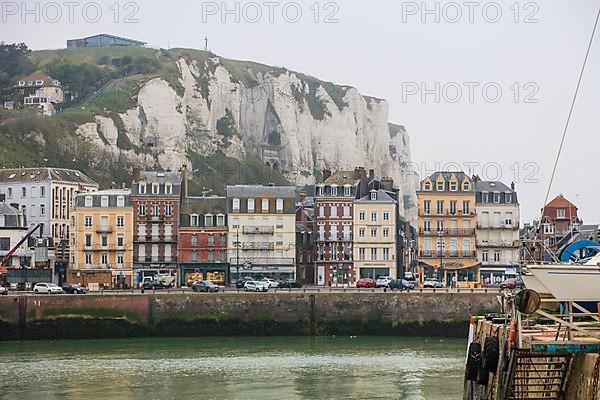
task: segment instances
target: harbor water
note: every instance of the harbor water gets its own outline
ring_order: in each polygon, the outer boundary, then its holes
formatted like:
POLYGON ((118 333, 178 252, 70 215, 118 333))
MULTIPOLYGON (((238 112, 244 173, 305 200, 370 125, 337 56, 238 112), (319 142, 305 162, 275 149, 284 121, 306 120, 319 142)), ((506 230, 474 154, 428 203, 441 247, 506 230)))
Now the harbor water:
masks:
POLYGON ((463 340, 423 338, 376 337, 245 337, 241 338, 174 338, 76 341, 0 342, 0 354, 2 369, 0 376, 0 399, 188 399, 427 399, 461 399, 466 344, 463 340))

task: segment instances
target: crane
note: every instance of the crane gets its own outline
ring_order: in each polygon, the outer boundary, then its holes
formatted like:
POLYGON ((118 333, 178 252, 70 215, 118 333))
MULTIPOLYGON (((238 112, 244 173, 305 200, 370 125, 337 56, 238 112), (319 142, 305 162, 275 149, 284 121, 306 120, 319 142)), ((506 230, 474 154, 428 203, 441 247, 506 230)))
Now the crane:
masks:
POLYGON ((0 265, 3 265, 21 245, 39 228, 42 226, 42 223, 39 223, 31 229, 6 255, 4 255, 0 261, 0 265))

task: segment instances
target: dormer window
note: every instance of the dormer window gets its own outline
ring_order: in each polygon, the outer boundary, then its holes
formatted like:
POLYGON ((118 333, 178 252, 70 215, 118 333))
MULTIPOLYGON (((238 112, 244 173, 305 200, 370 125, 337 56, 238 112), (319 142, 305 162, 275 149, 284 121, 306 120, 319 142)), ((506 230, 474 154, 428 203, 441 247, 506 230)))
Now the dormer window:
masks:
POLYGON ((494 199, 494 203, 498 204, 499 202, 500 204, 500 193, 494 193, 493 196, 494 199))
POLYGON ((205 222, 204 220, 204 225, 205 227, 209 227, 213 226, 213 215, 211 214, 207 214, 204 216, 205 222))
POLYGON ((370 194, 370 200, 377 200, 377 192, 375 191, 371 191, 370 194))
POLYGON ((505 197, 506 199, 506 203, 512 203, 512 194, 510 193, 506 193, 505 197))
POLYGON ((165 194, 170 194, 174 193, 172 191, 172 184, 168 183, 166 184, 165 185, 165 194))
POLYGON ((43 85, 44 81, 43 83, 43 80, 36 80, 36 85, 43 85))
POLYGON ((450 182, 450 191, 457 191, 458 186, 457 183, 458 182, 450 182))
POLYGON ((558 208, 557 211, 557 218, 565 218, 566 214, 566 210, 563 208, 558 208))
POLYGON ((465 191, 469 191, 470 189, 470 184, 468 182, 464 182, 462 186, 462 190, 465 191))
POLYGON ((338 189, 337 185, 331 185, 331 196, 337 196, 337 189, 338 189))
POLYGON ((344 196, 351 196, 351 186, 349 185, 345 185, 344 188, 344 196))
POLYGON ((482 203, 488 203, 489 201, 489 194, 487 193, 482 193, 482 203))
POLYGON ((159 194, 159 184, 157 183, 153 183, 152 186, 152 194, 159 194))
POLYGON ((322 196, 323 196, 324 189, 322 185, 318 185, 320 186, 317 186, 317 196, 321 197, 322 196))
POLYGON ((255 200, 254 198, 251 198, 247 199, 247 208, 248 212, 254 212, 255 210, 255 200))
POLYGON ((92 207, 92 200, 93 202, 92 196, 86 196, 85 199, 85 204, 84 202, 85 207, 92 207))
POLYGON ((143 182, 138 184, 138 190, 139 194, 146 194, 146 186, 145 182, 143 182))
POLYGON ((196 214, 192 214, 190 217, 190 226, 198 226, 199 218, 200 217, 196 214))
POLYGON ((234 211, 238 211, 239 213, 240 207, 240 199, 238 198, 234 198, 232 201, 232 210, 234 211))
POLYGON ((424 190, 427 191, 431 191, 431 183, 429 182, 425 182, 424 186, 424 190))
POLYGON ((440 181, 436 183, 436 190, 439 191, 443 191, 444 189, 444 182, 442 181, 440 181))
POLYGON ((25 86, 26 82, 24 81, 19 81, 18 84, 18 86, 25 86))

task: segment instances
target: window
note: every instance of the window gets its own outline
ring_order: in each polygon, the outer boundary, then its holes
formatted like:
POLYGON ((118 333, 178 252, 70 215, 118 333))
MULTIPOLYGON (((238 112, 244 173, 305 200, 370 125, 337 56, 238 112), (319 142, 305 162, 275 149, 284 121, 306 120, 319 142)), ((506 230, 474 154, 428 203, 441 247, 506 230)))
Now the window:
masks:
POLYGON ((371 248, 371 260, 373 261, 377 260, 377 248, 371 248))
POLYGON ((262 203, 261 208, 262 212, 268 212, 269 210, 269 199, 262 199, 262 203))
POLYGON ((255 199, 251 198, 247 200, 247 204, 248 212, 254 212, 255 210, 255 199))
POLYGON ((105 253, 105 252, 101 254, 101 264, 104 265, 108 264, 108 253, 105 253))
POLYGON ((212 227, 213 225, 213 215, 211 214, 206 214, 204 217, 204 226, 207 227, 212 227))
POLYGON ((116 226, 119 227, 124 227, 124 216, 117 216, 116 222, 116 226))
POLYGON ((324 206, 319 206, 319 217, 324 217, 325 215, 325 210, 324 206))
POLYGON ((277 199, 276 202, 276 212, 281 213, 283 212, 284 204, 284 203, 283 199, 277 199))
POLYGON ((500 193, 494 193, 493 195, 494 203, 500 203, 500 193))
POLYGON ((424 190, 427 191, 431 191, 431 184, 430 182, 426 182, 424 185, 424 190))
POLYGON ((458 182, 450 182, 450 191, 457 191, 458 184, 456 183, 458 182))
POLYGON ((451 200, 450 203, 450 213, 451 215, 455 215, 456 214, 457 206, 457 201, 455 200, 451 200))
POLYGON ((153 183, 152 186, 152 194, 159 194, 159 184, 157 183, 153 183))
POLYGON ((317 186, 317 196, 323 196, 323 186, 317 186))
POLYGON ((87 247, 91 247, 92 243, 92 235, 90 234, 85 234, 85 246, 87 247))
POLYGON ((376 222, 377 220, 377 212, 375 211, 371 211, 371 222, 376 222))
POLYGON ((108 207, 109 203, 109 197, 107 196, 101 196, 101 207, 108 207))
POLYGON ((389 211, 384 211, 383 214, 383 220, 385 221, 389 221, 389 211))
POLYGON ((444 182, 442 181, 438 181, 440 182, 436 182, 436 190, 439 191, 443 191, 444 189, 444 182))
POLYGON ((217 226, 221 227, 225 226, 225 215, 221 214, 218 214, 217 217, 217 226))
POLYGON ((12 189, 10 186, 7 190, 7 196, 8 198, 12 198, 12 189))
POLYGON ((486 250, 485 249, 482 253, 482 262, 488 262, 489 257, 488 255, 488 251, 486 250))
POLYGON ((190 242, 192 246, 197 246, 198 244, 198 238, 197 234, 192 234, 191 237, 190 242))
POLYGON ((359 236, 360 238, 364 238, 365 236, 365 228, 359 228, 359 236))
POLYGON ((197 262, 198 260, 197 250, 196 252, 195 250, 191 252, 191 261, 193 262, 197 262))
POLYGON ((337 185, 332 185, 331 188, 331 196, 337 196, 337 185))
POLYGON ((190 226, 198 226, 199 222, 199 216, 196 214, 192 214, 190 217, 190 226))
POLYGON ((117 246, 119 247, 123 247, 124 245, 124 238, 123 234, 118 234, 117 237, 117 246))
POLYGON ((443 220, 437 220, 437 231, 439 232, 443 231, 444 227, 443 220))
POLYGON ((505 196, 505 202, 508 203, 512 203, 512 194, 510 193, 506 193, 505 196))
POLYGON ((344 188, 344 196, 351 196, 351 186, 347 185, 345 185, 344 188))
POLYGON ((234 198, 232 201, 232 207, 233 211, 239 211, 240 209, 240 199, 238 198, 234 198))
POLYGON ((164 260, 168 262, 169 261, 171 261, 172 251, 171 253, 172 248, 171 244, 165 244, 164 249, 164 260))
POLYGON ((125 203, 125 197, 123 196, 117 196, 117 207, 124 207, 125 203))
POLYGON ((423 228, 424 232, 430 232, 431 230, 431 222, 430 220, 426 220, 425 219, 423 228))
POLYGON ((426 215, 430 215, 431 213, 431 201, 429 200, 425 200, 423 204, 424 214, 426 215))
POLYGON ((40 204, 40 215, 43 216, 45 215, 45 204, 40 204))
POLYGON ((546 223, 545 225, 544 223, 544 234, 553 234, 554 232, 554 225, 546 223))
POLYGON ((384 228, 383 231, 383 236, 384 238, 388 238, 389 236, 389 228, 384 228))
POLYGON ((494 262, 500 262, 500 251, 494 251, 494 262))
POLYGON ((482 193, 482 203, 488 203, 489 201, 489 194, 487 193, 482 193))
POLYGON ((147 232, 146 231, 146 224, 139 224, 138 227, 138 236, 142 237, 146 236, 147 232))
POLYGON ((359 213, 359 220, 364 221, 365 219, 365 211, 363 210, 362 209, 359 213))
POLYGON ((93 201, 93 200, 92 196, 86 196, 84 200, 84 206, 87 207, 92 207, 93 201))
POLYGON ((165 241, 170 241, 172 237, 173 228, 173 224, 169 223, 164 225, 164 231, 165 241))
MULTIPOLYGON (((226 244, 226 236, 225 234, 221 234, 220 236, 219 243, 221 246, 225 246, 226 244)), ((224 262, 224 259, 223 260, 224 262)))
POLYGON ((383 251, 383 259, 386 261, 390 260, 389 259, 389 250, 388 248, 384 248, 383 251))
POLYGON ((213 262, 215 261, 214 256, 214 252, 215 251, 212 250, 208 251, 208 257, 207 261, 212 263, 213 262))
POLYGON ((40 197, 43 197, 41 198, 45 197, 45 186, 40 186, 40 197))
POLYGON ((337 218, 337 206, 333 205, 330 208, 330 217, 335 218, 337 218))
POLYGON ((276 245, 279 246, 283 246, 284 242, 283 241, 283 235, 277 235, 276 240, 276 245))
POLYGON ((281 218, 277 218, 276 223, 276 228, 281 229, 284 227, 283 224, 283 219, 281 218))
POLYGON ((145 216, 146 214, 146 204, 142 204, 144 203, 140 204, 139 205, 139 215, 141 216, 145 216))
POLYGON ((144 182, 138 184, 138 188, 139 194, 146 194, 146 183, 144 182))
POLYGON ((92 254, 90 253, 85 253, 85 264, 87 265, 91 265, 92 263, 92 254))
POLYGON ((359 260, 364 261, 365 259, 365 248, 359 248, 359 260))
POLYGON ((348 206, 344 206, 343 209, 343 216, 346 217, 350 217, 350 207, 348 206))
POLYGON ((563 208, 558 208, 557 211, 557 218, 565 218, 566 212, 567 211, 563 208))
POLYGON ((463 214, 470 214, 470 201, 466 200, 464 200, 463 203, 463 214))
POLYGON ((215 243, 214 236, 213 234, 208 234, 207 239, 207 244, 210 246, 214 246, 215 243))
POLYGON ((232 223, 232 228, 237 229, 235 228, 239 228, 239 218, 233 218, 232 223))
POLYGON ((159 215, 159 205, 157 204, 152 204, 152 217, 158 217, 159 215))
POLYGON ((470 184, 468 182, 464 182, 462 186, 462 190, 465 191, 470 191, 470 184))
POLYGON ((505 226, 509 227, 512 226, 512 219, 510 218, 506 218, 504 222, 505 226))
POLYGON ((168 183, 166 183, 165 186, 165 194, 171 194, 173 193, 173 189, 172 184, 168 183))
POLYGON ((106 235, 102 235, 101 238, 101 246, 103 247, 107 247, 108 245, 108 236, 106 235))
POLYGON ((171 203, 167 203, 164 205, 165 215, 166 216, 172 216, 173 214, 173 205, 171 203))
POLYGON ((370 194, 370 200, 377 200, 377 192, 375 191, 371 191, 370 194))
POLYGON ((159 234, 159 224, 151 224, 151 231, 152 239, 154 240, 158 238, 159 234))
POLYGON ((87 227, 92 227, 92 216, 85 216, 84 219, 84 226, 87 227))
POLYGON ((439 215, 443 214, 444 210, 444 201, 442 200, 438 200, 436 203, 436 213, 439 215))
POLYGON ((377 236, 377 228, 371 228, 370 233, 371 238, 376 238, 377 236))
POLYGON ((27 191, 26 187, 22 187, 21 190, 23 199, 24 197, 25 199, 27 191))
POLYGON ((118 253, 120 254, 117 254, 117 264, 122 267, 122 265, 124 262, 124 255, 122 253, 118 253))

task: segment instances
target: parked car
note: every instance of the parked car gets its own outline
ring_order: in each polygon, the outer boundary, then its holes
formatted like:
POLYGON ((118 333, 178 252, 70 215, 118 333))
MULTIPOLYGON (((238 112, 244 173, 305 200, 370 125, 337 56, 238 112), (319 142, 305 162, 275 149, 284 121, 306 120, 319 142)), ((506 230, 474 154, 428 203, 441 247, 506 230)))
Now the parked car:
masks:
POLYGON ((520 289, 524 288, 524 284, 522 280, 519 278, 510 278, 500 283, 499 287, 502 289, 520 289))
POLYGON ((63 289, 57 285, 53 283, 37 283, 34 287, 33 291, 36 293, 56 294, 60 294, 63 293, 63 289))
POLYGON ((425 288, 442 288, 443 286, 441 282, 435 279, 433 279, 429 278, 424 281, 423 286, 425 288))
POLYGON ((240 289, 243 288, 244 288, 245 282, 250 280, 254 280, 254 278, 250 277, 242 277, 236 281, 236 288, 240 289))
POLYGON ((293 279, 289 279, 285 280, 279 281, 279 288, 302 288, 303 284, 293 279))
POLYGON ((247 282, 246 280, 244 287, 244 291, 251 291, 260 292, 258 291, 267 292, 269 289, 269 285, 260 281, 248 280, 247 282))
POLYGON ((204 280, 200 281, 197 281, 192 284, 192 290, 195 292, 218 292, 219 290, 219 286, 210 281, 204 280))
POLYGON ((409 281, 405 279, 394 279, 389 282, 388 288, 392 289, 407 290, 414 289, 414 283, 409 281))
POLYGON ((62 290, 66 293, 71 294, 83 294, 87 293, 87 289, 77 284, 68 284, 62 286, 62 290))
POLYGON ((404 274, 404 279, 410 282, 414 282, 416 281, 416 277, 414 273, 407 271, 404 274))
POLYGON ((376 283, 373 279, 369 278, 360 278, 356 283, 356 287, 359 288, 372 288, 376 287, 376 283))
POLYGON ((275 288, 279 287, 279 282, 276 280, 272 278, 265 277, 261 279, 261 281, 267 283, 269 286, 269 288, 275 288))
POLYGON ((0 295, 8 295, 8 289, 2 286, 0 286, 0 295))
POLYGON ((165 284, 163 282, 157 281, 147 281, 142 284, 142 290, 161 290, 166 288, 165 284))
POLYGON ((388 287, 390 282, 394 279, 393 278, 389 276, 381 276, 383 277, 378 277, 376 281, 376 287, 388 287))

